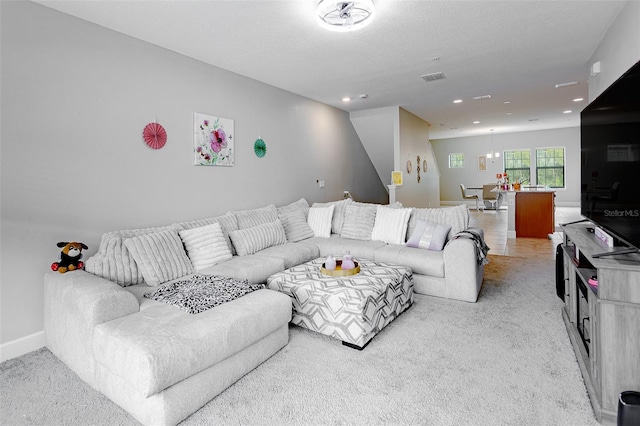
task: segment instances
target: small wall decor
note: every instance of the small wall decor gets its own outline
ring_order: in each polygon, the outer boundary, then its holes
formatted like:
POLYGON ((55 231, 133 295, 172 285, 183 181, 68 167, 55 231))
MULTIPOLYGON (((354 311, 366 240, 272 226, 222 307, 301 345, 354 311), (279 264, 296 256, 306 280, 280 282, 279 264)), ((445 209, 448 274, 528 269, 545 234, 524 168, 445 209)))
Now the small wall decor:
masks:
POLYGON ((167 134, 164 128, 159 124, 155 122, 146 125, 144 128, 142 133, 143 139, 148 146, 153 149, 161 149, 166 144, 167 138, 167 134))
POLYGON ((194 113, 194 165, 234 166, 234 120, 226 118, 212 116, 199 113, 194 113))
POLYGON ((478 156, 478 170, 481 171, 486 171, 486 164, 487 156, 485 155, 482 155, 478 156))
POLYGON ((254 146, 254 151, 257 157, 261 158, 265 156, 266 152, 266 143, 260 138, 259 138, 255 141, 254 146))
POLYGON ((425 174, 427 171, 427 162, 425 158, 423 161, 423 165, 422 170, 425 174))
POLYGON ((421 179, 420 173, 421 169, 420 167, 421 161, 420 162, 420 157, 418 154, 416 162, 417 166, 416 165, 417 177, 417 182, 420 183, 421 179))
POLYGON ((403 183, 403 172, 401 171, 392 171, 392 184, 396 185, 397 186, 401 186, 403 183))
POLYGON ((407 173, 410 174, 411 174, 412 170, 412 164, 411 160, 408 160, 406 165, 407 173))

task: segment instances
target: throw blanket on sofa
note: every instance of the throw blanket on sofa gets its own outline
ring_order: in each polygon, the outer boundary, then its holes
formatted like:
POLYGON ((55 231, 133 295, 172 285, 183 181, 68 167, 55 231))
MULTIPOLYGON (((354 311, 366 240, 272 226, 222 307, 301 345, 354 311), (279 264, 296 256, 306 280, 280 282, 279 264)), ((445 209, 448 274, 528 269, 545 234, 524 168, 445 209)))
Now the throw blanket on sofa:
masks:
POLYGON ((191 314, 196 314, 226 302, 234 300, 256 290, 263 289, 264 284, 249 284, 248 280, 238 281, 230 278, 212 275, 195 275, 188 280, 182 280, 160 287, 156 291, 144 294, 146 298, 170 304, 179 308, 191 314))
POLYGON ((490 249, 485 243, 479 234, 470 230, 466 230, 456 234, 453 239, 464 238, 471 239, 475 245, 477 259, 478 265, 484 265, 489 263, 487 256, 487 254, 490 249))

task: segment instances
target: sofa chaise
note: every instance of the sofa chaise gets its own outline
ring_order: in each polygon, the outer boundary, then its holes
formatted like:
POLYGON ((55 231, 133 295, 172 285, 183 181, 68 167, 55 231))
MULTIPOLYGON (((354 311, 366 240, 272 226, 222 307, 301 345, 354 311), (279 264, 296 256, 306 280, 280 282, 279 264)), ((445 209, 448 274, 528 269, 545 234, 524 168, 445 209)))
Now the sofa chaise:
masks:
MULTIPOLYGON (((415 292, 470 302, 476 302, 482 284, 484 269, 478 242, 467 238, 455 238, 463 231, 469 231, 467 206, 431 209, 408 209, 399 205, 385 206, 354 202, 350 199, 309 205, 304 198, 283 207, 268 206, 251 210, 231 211, 219 217, 178 223, 163 227, 109 232, 103 235, 98 252, 86 261, 85 269, 66 273, 46 273, 44 282, 46 343, 48 348, 81 378, 130 413, 143 424, 176 424, 197 410, 236 381, 273 355, 288 343, 288 328, 292 313, 291 299, 284 294, 263 287, 194 315, 154 298, 161 289, 186 283, 198 276, 223 276, 242 284, 264 284, 270 276, 291 267, 332 254, 338 257, 349 251, 354 257, 411 267, 415 292)), ((475 230, 475 234, 482 243, 482 230, 475 230)))

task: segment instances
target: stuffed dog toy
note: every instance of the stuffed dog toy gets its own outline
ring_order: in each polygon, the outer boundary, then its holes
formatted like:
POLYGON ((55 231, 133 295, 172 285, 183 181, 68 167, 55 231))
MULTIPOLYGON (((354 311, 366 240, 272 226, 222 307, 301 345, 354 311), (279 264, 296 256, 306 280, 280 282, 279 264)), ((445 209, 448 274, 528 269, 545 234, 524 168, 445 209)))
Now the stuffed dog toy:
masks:
POLYGON ((82 249, 89 249, 84 243, 76 242, 59 242, 56 246, 62 248, 60 255, 60 262, 54 262, 51 266, 51 270, 63 273, 83 268, 84 264, 80 260, 82 257, 82 249))

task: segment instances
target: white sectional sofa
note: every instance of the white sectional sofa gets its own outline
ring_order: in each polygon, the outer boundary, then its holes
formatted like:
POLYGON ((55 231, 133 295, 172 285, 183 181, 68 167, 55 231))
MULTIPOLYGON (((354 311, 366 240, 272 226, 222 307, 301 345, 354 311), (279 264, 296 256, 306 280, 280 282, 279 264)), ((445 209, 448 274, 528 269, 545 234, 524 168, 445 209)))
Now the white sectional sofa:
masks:
MULTIPOLYGON (((400 206, 380 206, 344 200, 310 206, 303 198, 286 206, 270 206, 244 211, 235 211, 213 218, 173 224, 165 227, 109 232, 103 236, 97 253, 86 261, 86 271, 46 274, 44 279, 46 343, 49 349, 84 380, 130 413, 143 424, 176 424, 197 410, 241 377, 269 358, 288 343, 288 325, 291 318, 291 299, 284 294, 267 289, 259 289, 194 315, 175 306, 145 297, 175 283, 188 281, 197 276, 218 275, 254 284, 264 284, 269 276, 293 266, 330 254, 340 257, 348 250, 356 258, 406 266, 412 269, 415 292, 471 302, 476 302, 482 284, 484 267, 479 255, 477 242, 467 238, 455 238, 458 232, 467 230, 469 218, 466 206, 436 209, 405 209, 400 206), (427 250, 423 244, 431 231, 416 235, 425 220, 438 225, 434 230, 444 231, 449 240, 441 251, 427 250), (408 247, 404 241, 411 236, 416 247, 408 247)), ((483 230, 476 230, 481 239, 483 230)))

